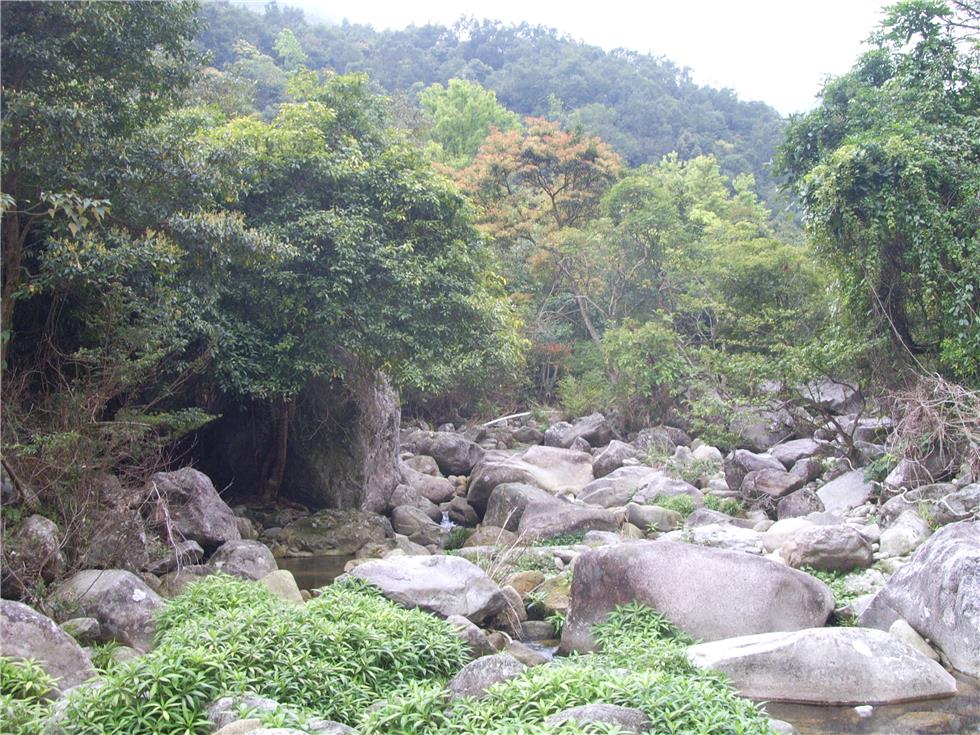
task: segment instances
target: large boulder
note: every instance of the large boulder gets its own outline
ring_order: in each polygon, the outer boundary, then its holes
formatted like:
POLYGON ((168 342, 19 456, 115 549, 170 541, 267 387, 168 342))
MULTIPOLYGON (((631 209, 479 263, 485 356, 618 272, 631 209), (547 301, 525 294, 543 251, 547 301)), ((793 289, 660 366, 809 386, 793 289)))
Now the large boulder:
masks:
POLYGON ((466 665, 448 682, 447 686, 451 700, 467 697, 476 698, 481 698, 489 686, 512 679, 522 674, 526 667, 513 656, 508 653, 501 653, 495 655, 480 657, 466 665))
POLYGON ((930 640, 944 652, 954 667, 974 677, 980 677, 980 521, 964 521, 944 526, 916 551, 909 563, 901 567, 877 594, 860 618, 861 625, 887 630, 898 618, 903 618, 921 635, 930 640))
POLYGON ((549 501, 554 497, 548 492, 535 486, 521 483, 504 483, 494 488, 490 495, 483 521, 486 525, 502 528, 512 532, 516 532, 525 509, 532 503, 549 501))
POLYGON ((906 510, 899 515, 897 519, 881 533, 879 544, 879 552, 882 557, 903 556, 910 554, 916 549, 930 536, 931 532, 928 524, 918 511, 912 510, 906 510))
POLYGON ((399 556, 366 562, 355 567, 350 573, 379 589, 385 597, 404 607, 417 608, 444 617, 461 614, 476 624, 500 612, 506 604, 506 599, 498 586, 476 565, 460 557, 439 555, 435 556, 399 556))
POLYGON ((783 497, 777 502, 777 519, 781 520, 804 516, 814 513, 821 513, 826 509, 815 491, 809 488, 802 488, 783 497))
POLYGON ((593 651, 592 626, 606 617, 618 605, 638 601, 659 611, 681 628, 698 639, 711 640, 755 633, 807 628, 824 624, 833 609, 833 596, 828 587, 811 576, 759 556, 666 540, 657 540, 609 546, 585 552, 577 558, 572 588, 571 609, 563 632, 561 651, 593 651))
POLYGON ((420 509, 410 506, 399 506, 393 510, 391 521, 395 533, 405 535, 412 541, 423 546, 440 545, 443 537, 441 526, 433 521, 420 509))
POLYGON ((725 478, 729 488, 734 491, 739 491, 746 475, 751 472, 766 469, 782 471, 785 469, 782 463, 772 455, 754 453, 745 449, 736 449, 724 458, 724 468, 725 478))
POLYGON ((442 518, 442 512, 438 505, 422 495, 414 488, 409 485, 402 483, 397 486, 389 501, 389 512, 398 506, 407 505, 418 508, 424 512, 432 521, 440 522, 442 518))
POLYGON ((652 452, 670 454, 679 446, 690 446, 692 441, 689 435, 680 428, 664 425, 642 429, 631 442, 641 454, 648 454, 652 452))
POLYGON ((258 580, 278 569, 275 559, 268 547, 257 541, 231 541, 219 548, 209 560, 208 567, 215 572, 220 572, 245 579, 258 580))
POLYGON ((870 542, 854 528, 845 524, 837 525, 811 525, 796 532, 779 549, 780 556, 792 567, 797 568, 805 566, 820 570, 842 572, 869 567, 873 561, 873 554, 870 542))
MULTIPOLYGON (((435 504, 449 501, 455 494, 455 488, 449 480, 443 477, 420 472, 403 462, 398 462, 399 475, 401 482, 413 488, 417 494, 435 504)), ((389 503, 393 502, 389 498, 389 503)))
POLYGON ((437 463, 440 470, 447 475, 469 475, 475 465, 482 461, 485 454, 484 448, 460 434, 447 432, 436 432, 418 431, 413 433, 404 441, 404 445, 413 453, 431 456, 437 463))
POLYGON ((56 691, 61 692, 81 684, 96 674, 88 654, 63 630, 55 622, 24 604, 8 600, 0 600, 0 655, 17 659, 32 659, 54 680, 56 691))
POLYGON ((776 498, 781 498, 804 486, 804 478, 784 470, 766 468, 747 473, 743 479, 740 487, 740 491, 743 497, 750 500, 754 500, 765 497, 776 498))
POLYGON ((661 471, 650 467, 637 465, 621 467, 604 476, 590 482, 579 491, 577 497, 584 502, 606 508, 624 505, 630 501, 637 492, 644 488, 653 480, 658 477, 666 477, 661 471))
POLYGON ((783 464, 784 467, 788 470, 797 462, 802 459, 812 457, 816 455, 822 451, 822 446, 817 442, 811 438, 805 438, 788 441, 770 448, 769 453, 783 464))
POLYGON ((873 485, 865 479, 864 469, 849 471, 818 488, 817 495, 824 505, 826 512, 841 514, 864 504, 870 500, 874 491, 873 485))
POLYGON ((518 526, 518 537, 527 541, 538 540, 558 535, 593 530, 614 532, 619 530, 620 525, 615 514, 611 511, 571 502, 557 498, 551 498, 544 501, 538 501, 530 504, 525 508, 518 526))
POLYGON ((84 616, 95 618, 100 624, 103 641, 115 640, 140 651, 147 651, 152 647, 155 628, 155 617, 164 605, 164 600, 133 573, 123 570, 82 570, 56 586, 48 602, 66 613, 65 618, 84 616))
POLYGON ((596 456, 593 465, 594 477, 601 478, 622 467, 627 461, 637 459, 638 451, 631 445, 618 440, 612 440, 607 447, 596 456))
POLYGON ((162 527, 170 525, 176 536, 199 543, 205 550, 213 550, 225 542, 241 539, 235 515, 230 507, 222 500, 208 476, 190 467, 186 467, 173 472, 157 473, 151 476, 144 490, 153 524, 162 527))
POLYGON ((689 658, 695 665, 724 672, 741 695, 754 699, 821 704, 851 705, 886 704, 949 696, 956 694, 956 680, 939 665, 896 637, 881 631, 863 628, 829 627, 787 632, 776 632, 746 636, 700 644, 688 649, 689 658))
POLYGON ((576 492, 593 480, 592 457, 588 453, 552 447, 534 446, 519 454, 504 456, 489 456, 474 469, 468 488, 467 499, 479 515, 485 513, 490 494, 497 485, 508 483, 520 483, 531 484, 553 493, 565 490, 576 492))
POLYGON ((284 545, 296 550, 329 555, 353 555, 368 543, 382 543, 393 535, 390 522, 383 516, 367 511, 326 509, 295 521, 284 528, 278 540, 284 545))
POLYGON ((544 434, 544 444, 550 447, 571 448, 576 439, 582 438, 592 447, 599 447, 608 444, 612 437, 612 429, 607 419, 601 413, 594 413, 588 416, 577 419, 574 423, 560 422, 551 426, 544 434))
POLYGON ((758 452, 763 452, 791 437, 795 429, 792 417, 785 409, 773 408, 767 406, 741 407, 729 420, 730 429, 737 437, 736 446, 758 452))
POLYGON ((860 411, 864 406, 864 400, 859 390, 849 385, 827 379, 808 382, 800 388, 800 392, 803 397, 813 401, 817 406, 834 415, 843 415, 860 411))
POLYGON ((4 560, 6 567, 3 572, 5 586, 10 584, 15 592, 21 592, 19 582, 38 578, 49 583, 64 573, 67 564, 67 560, 62 550, 63 534, 55 523, 46 517, 34 514, 23 521, 5 548, 4 560))

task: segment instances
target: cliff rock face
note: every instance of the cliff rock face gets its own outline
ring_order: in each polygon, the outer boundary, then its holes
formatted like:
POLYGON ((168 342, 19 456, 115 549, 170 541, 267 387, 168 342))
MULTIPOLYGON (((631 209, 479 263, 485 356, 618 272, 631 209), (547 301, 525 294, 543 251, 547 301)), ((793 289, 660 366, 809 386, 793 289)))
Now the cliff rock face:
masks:
POLYGON ((340 387, 325 380, 314 380, 301 394, 290 429, 290 439, 282 490, 284 496, 297 499, 319 508, 360 509, 383 514, 400 479, 397 466, 399 444, 400 408, 397 394, 382 374, 354 378, 340 387))
MULTIPOLYGON (((344 381, 323 378, 312 380, 295 400, 290 412, 285 465, 279 492, 279 497, 300 502, 314 509, 358 509, 383 513, 399 481, 398 464, 400 408, 397 394, 384 376, 377 373, 360 375, 353 369, 344 381)), ((229 499, 261 497, 267 489, 271 459, 279 449, 278 427, 266 407, 258 405, 251 407, 222 406, 222 418, 212 423, 196 440, 203 453, 194 464, 212 479, 216 487, 227 488, 229 499)))

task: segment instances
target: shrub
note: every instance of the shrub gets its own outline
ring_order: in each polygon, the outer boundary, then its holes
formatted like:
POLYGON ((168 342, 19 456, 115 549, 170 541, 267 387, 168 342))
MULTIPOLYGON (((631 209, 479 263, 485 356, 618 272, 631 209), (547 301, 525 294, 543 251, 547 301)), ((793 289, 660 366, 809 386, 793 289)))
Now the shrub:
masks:
POLYGON ((735 498, 721 498, 707 493, 704 497, 704 507, 710 510, 721 512, 734 517, 743 516, 745 509, 741 501, 735 498))
POLYGON ((646 504, 655 505, 670 510, 676 511, 686 518, 692 514, 697 507, 693 498, 687 495, 681 494, 670 496, 658 495, 646 504))
POLYGON ((29 660, 17 660, 6 657, 0 657, 0 720, 3 732, 9 735, 35 735, 40 732, 44 721, 48 715, 50 707, 45 697, 54 687, 54 682, 38 664, 29 660))
POLYGON ((249 691, 297 709, 348 723, 377 699, 416 680, 443 682, 466 662, 465 646, 448 624, 422 612, 398 608, 362 583, 351 579, 325 588, 322 596, 300 607, 282 601, 260 586, 218 574, 191 585, 185 593, 169 603, 159 618, 156 649, 140 659, 115 666, 107 672, 102 688, 79 691, 70 697, 63 721, 78 735, 124 732, 128 735, 209 732, 203 707, 218 696, 249 691))
POLYGON ((365 735, 416 735, 423 732, 427 735, 542 735, 549 733, 611 732, 568 724, 560 727, 544 726, 545 718, 570 707, 599 702, 639 708, 649 716, 653 724, 651 732, 710 732, 714 735, 762 735, 770 732, 767 719, 755 705, 736 696, 722 676, 693 668, 683 655, 684 646, 692 640, 650 609, 634 604, 617 609, 594 632, 603 649, 600 655, 574 656, 546 667, 533 667, 514 679, 490 687, 481 699, 464 698, 449 705, 441 688, 415 684, 362 717, 358 730, 365 735))

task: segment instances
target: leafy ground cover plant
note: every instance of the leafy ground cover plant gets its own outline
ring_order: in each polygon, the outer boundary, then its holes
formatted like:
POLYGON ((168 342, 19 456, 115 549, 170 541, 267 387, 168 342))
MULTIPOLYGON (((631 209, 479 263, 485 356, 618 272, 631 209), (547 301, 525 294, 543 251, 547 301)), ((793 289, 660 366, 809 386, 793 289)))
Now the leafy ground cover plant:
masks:
POLYGON ((169 603, 159 618, 156 649, 142 659, 117 665, 106 673, 101 687, 81 690, 70 698, 62 719, 66 732, 88 735, 121 732, 152 735, 208 733, 205 704, 228 693, 253 692, 304 712, 348 723, 379 698, 420 679, 441 684, 467 661, 464 645, 447 623, 421 612, 399 608, 362 583, 349 579, 326 588, 321 596, 300 607, 285 603, 260 586, 218 574, 189 587, 187 592, 169 603))
POLYGON ((44 719, 49 715, 50 703, 45 697, 54 687, 54 682, 38 664, 28 660, 17 660, 7 657, 0 657, 0 726, 0 731, 13 735, 33 735, 40 732, 44 719))
POLYGON ((598 702, 641 708, 652 721, 651 733, 710 733, 714 735, 762 735, 770 733, 767 719, 754 704, 737 697, 722 676, 693 667, 684 656, 684 648, 693 641, 653 610, 634 604, 619 608, 594 631, 602 653, 577 656, 530 669, 517 678, 490 687, 482 699, 465 698, 450 704, 439 687, 415 684, 362 717, 358 730, 366 735, 489 735, 543 735, 547 733, 616 732, 610 729, 589 729, 569 724, 559 727, 544 724, 546 717, 571 707, 598 702))

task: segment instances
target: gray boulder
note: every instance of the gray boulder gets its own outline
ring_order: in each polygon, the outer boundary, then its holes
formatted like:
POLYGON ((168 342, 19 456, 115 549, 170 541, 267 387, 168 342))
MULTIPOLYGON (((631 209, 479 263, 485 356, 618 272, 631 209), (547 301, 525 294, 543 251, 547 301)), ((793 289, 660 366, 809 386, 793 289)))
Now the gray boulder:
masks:
POLYGON ((819 488, 817 494, 824 506, 826 511, 832 513, 843 513, 866 503, 871 499, 874 489, 873 485, 865 479, 864 470, 859 469, 847 472, 819 488))
POLYGON ((0 655, 17 659, 33 659, 55 682, 56 693, 81 684, 96 674, 88 655, 82 647, 52 620, 21 603, 8 600, 0 600, 0 628, 2 632, 0 639, 0 655))
POLYGON ((776 509, 778 520, 804 516, 814 513, 824 512, 825 508, 822 501, 814 490, 807 488, 803 488, 783 497, 778 501, 776 509))
POLYGON ((618 531, 620 526, 615 514, 607 510, 569 502, 558 498, 552 498, 546 501, 539 501, 529 504, 525 509, 518 526, 518 537, 528 541, 538 540, 557 535, 593 530, 606 531, 618 531))
POLYGON ((730 489, 736 491, 740 490, 744 477, 751 472, 766 469, 777 470, 781 471, 785 469, 781 462, 771 455, 754 453, 746 449, 736 449, 725 457, 724 464, 725 479, 730 489))
POLYGON ((750 500, 754 500, 764 497, 781 498, 802 487, 805 480, 799 476, 783 470, 766 468, 749 472, 744 477, 740 487, 740 491, 743 497, 750 500))
POLYGON ((63 536, 57 525, 48 518, 36 514, 28 517, 22 522, 8 547, 5 562, 16 568, 17 573, 27 576, 39 575, 45 582, 51 582, 65 572, 67 561, 62 549, 63 536))
POLYGON ((488 525, 505 529, 516 533, 523 513, 529 504, 551 501, 554 497, 548 492, 535 486, 521 483, 504 483, 494 488, 490 495, 483 521, 488 525))
POLYGON ((974 677, 980 677, 980 521, 964 521, 944 526, 916 551, 909 563, 900 568, 877 594, 860 619, 860 625, 887 630, 897 619, 903 618, 921 635, 930 640, 942 650, 955 668, 974 677))
POLYGON ((956 681, 940 666, 897 638, 884 632, 862 628, 830 627, 787 632, 776 632, 746 636, 696 645, 688 649, 689 659, 698 666, 724 672, 742 696, 769 701, 784 701, 826 705, 879 705, 949 696, 956 694, 956 681))
MULTIPOLYGON (((153 562, 147 566, 146 570, 152 574, 159 575, 174 571, 183 566, 200 564, 204 557, 204 551, 198 543, 191 540, 179 542, 173 547, 168 548, 166 556, 153 562)), ((238 520, 248 520, 239 518, 238 520)))
POLYGON ((679 527, 685 522, 683 517, 679 512, 652 505, 642 505, 630 502, 626 507, 626 515, 628 522, 643 530, 652 529, 658 532, 669 532, 679 527))
POLYGON ((441 476, 435 476, 417 471, 404 462, 399 462, 398 466, 401 482, 410 486, 421 496, 436 504, 450 500, 455 495, 455 488, 449 480, 441 476))
POLYGON ((441 477, 442 473, 436 460, 430 456, 423 453, 418 455, 413 455, 404 459, 405 464, 418 472, 432 476, 441 477))
POLYGON ((197 542, 206 550, 212 550, 228 541, 240 540, 241 536, 234 513, 218 494, 209 478, 193 468, 187 467, 173 472, 157 473, 151 476, 144 490, 147 499, 151 522, 155 525, 162 526, 169 522, 178 537, 197 542))
POLYGON ((575 440, 580 438, 586 441, 591 447, 601 447, 609 443, 612 437, 612 429, 607 419, 601 413, 594 413, 588 416, 577 419, 574 423, 560 422, 551 426, 544 434, 544 444, 551 447, 570 448, 574 444, 575 440))
POLYGON ((272 572, 278 569, 275 559, 268 547, 257 541, 232 541, 221 546, 208 561, 208 567, 216 572, 220 572, 245 579, 258 580, 272 572))
POLYGON ((806 566, 819 570, 846 572, 855 569, 870 567, 873 561, 873 554, 870 542, 854 528, 845 524, 837 525, 815 525, 801 529, 780 547, 779 552, 781 557, 791 566, 795 568, 806 566))
POLYGON ((625 464, 627 460, 636 459, 638 455, 637 451, 632 445, 616 440, 612 440, 607 447, 596 456, 593 465, 594 474, 596 478, 604 477, 625 464))
POLYGON ((563 490, 577 492, 594 479, 591 455, 583 452, 544 446, 534 446, 517 455, 487 457, 472 473, 466 498, 479 515, 485 513, 490 495, 496 486, 506 483, 521 483, 533 485, 553 493, 563 490))
POLYGON ((636 502, 643 502, 654 501, 658 498, 667 498, 685 494, 692 499, 697 507, 703 505, 704 494, 695 486, 681 479, 673 478, 658 472, 658 474, 654 475, 644 488, 633 496, 636 502))
POLYGON ((736 434, 738 447, 745 448, 758 452, 763 452, 791 437, 795 431, 792 416, 784 409, 757 406, 738 409, 730 421, 730 430, 736 434))
POLYGON ((442 512, 438 506, 409 485, 401 483, 394 490, 389 501, 389 512, 396 507, 404 505, 413 506, 420 509, 433 521, 440 522, 442 518, 442 512))
POLYGON ((502 653, 494 655, 481 657, 464 666, 447 684, 451 701, 466 697, 479 698, 483 696, 486 689, 495 684, 512 679, 522 674, 526 669, 525 665, 508 653, 502 653))
POLYGON ((763 550, 762 545, 762 534, 752 529, 740 527, 730 523, 720 523, 698 525, 668 534, 665 538, 677 540, 684 540, 692 544, 753 554, 761 554, 763 550))
POLYGON ((910 554, 922 544, 931 534, 928 524, 916 510, 905 510, 881 534, 879 544, 879 552, 882 557, 903 556, 910 554))
MULTIPOLYGON (((449 520, 458 526, 471 527, 476 526, 480 520, 476 512, 464 497, 455 496, 450 502, 447 512, 449 520)), ((438 519, 433 519, 441 521, 441 517, 438 519)))
POLYGON ((653 480, 658 477, 666 477, 661 471, 650 467, 637 465, 621 467, 602 477, 590 482, 581 489, 577 495, 578 499, 590 504, 608 508, 624 505, 630 501, 637 492, 644 488, 653 480))
POLYGON ((848 385, 827 379, 810 382, 801 387, 800 392, 804 397, 814 401, 818 406, 834 415, 843 415, 857 412, 863 408, 864 400, 859 390, 848 385))
POLYGON ((383 516, 366 511, 350 510, 324 509, 314 514, 295 521, 285 527, 278 541, 287 547, 319 554, 352 555, 369 543, 382 544, 394 534, 390 522, 383 516))
POLYGON ((801 459, 812 457, 823 451, 821 445, 811 438, 805 438, 789 441, 772 447, 768 452, 774 457, 788 470, 801 459))
POLYGON ((476 565, 460 557, 438 555, 434 556, 402 556, 370 561, 357 566, 350 573, 379 589, 385 597, 406 608, 417 608, 444 617, 461 615, 477 623, 500 612, 507 603, 499 587, 476 565))
POLYGON ((413 453, 431 456, 436 462, 440 470, 447 475, 469 475, 475 465, 481 462, 486 452, 481 446, 458 433, 417 431, 410 435, 404 443, 413 453))
POLYGON ((709 640, 776 630, 795 630, 824 624, 833 609, 833 596, 828 587, 811 576, 759 556, 666 540, 656 540, 603 547, 585 552, 578 557, 573 578, 570 613, 564 627, 561 648, 564 652, 594 650, 591 626, 606 617, 617 605, 638 602, 658 610, 677 625, 698 639, 709 640))
POLYGON ((647 454, 653 451, 670 454, 679 446, 690 446, 692 441, 689 435, 681 429, 665 425, 641 430, 631 442, 641 454, 647 454))
POLYGON ((395 532, 407 536, 412 542, 425 546, 442 544, 443 534, 441 527, 427 516, 422 510, 411 506, 399 506, 392 511, 392 526, 395 532))
POLYGON ((136 575, 124 570, 83 570, 57 585, 48 602, 68 612, 66 618, 83 616, 95 618, 99 622, 104 641, 116 640, 142 652, 152 649, 156 615, 162 608, 165 601, 136 575))
POLYGON ((546 725, 554 727, 567 722, 576 723, 580 725, 587 725, 591 723, 600 723, 615 726, 617 732, 622 732, 638 735, 649 732, 652 726, 650 719, 642 710, 617 705, 598 703, 570 708, 550 716, 545 721, 546 725))

